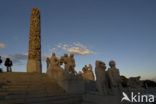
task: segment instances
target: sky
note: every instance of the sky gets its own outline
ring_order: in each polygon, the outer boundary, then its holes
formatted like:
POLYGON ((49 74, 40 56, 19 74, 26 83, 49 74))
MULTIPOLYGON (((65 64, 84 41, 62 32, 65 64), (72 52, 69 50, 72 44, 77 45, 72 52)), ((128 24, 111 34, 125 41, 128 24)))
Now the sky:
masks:
MULTIPOLYGON (((95 61, 100 60, 105 62, 108 69, 109 65, 108 64, 110 60, 116 60, 116 67, 120 70, 120 74, 129 77, 140 76, 144 79, 151 79, 156 80, 156 13, 156 0, 0 0, 0 54, 3 58, 10 57, 13 61, 13 71, 19 72, 26 72, 27 57, 28 47, 28 43, 30 20, 31 8, 38 8, 41 13, 41 34, 42 54, 43 58, 42 65, 43 72, 46 72, 46 67, 45 58, 51 55, 51 52, 55 52, 58 57, 63 56, 64 53, 75 53, 76 69, 77 71, 81 71, 84 65, 92 64, 95 69, 95 61)), ((6 69, 3 64, 1 66, 4 70, 6 69)))

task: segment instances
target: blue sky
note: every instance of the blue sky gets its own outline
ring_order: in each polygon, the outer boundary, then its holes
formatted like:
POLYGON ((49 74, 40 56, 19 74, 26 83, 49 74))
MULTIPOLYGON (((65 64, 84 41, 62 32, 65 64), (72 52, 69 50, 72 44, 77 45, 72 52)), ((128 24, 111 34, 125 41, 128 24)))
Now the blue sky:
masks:
MULTIPOLYGON (((1 0, 0 3, 0 56, 10 56, 14 57, 14 64, 13 71, 26 71, 26 60, 25 55, 28 50, 28 44, 29 28, 31 8, 36 7, 40 9, 41 15, 41 26, 42 48, 42 55, 50 55, 52 49, 53 51, 55 47, 55 51, 58 56, 62 55, 68 51, 67 49, 63 49, 59 47, 60 43, 64 45, 65 44, 70 48, 74 47, 74 42, 84 47, 86 51, 91 52, 84 55, 80 55, 76 54, 75 57, 77 66, 76 67, 77 71, 81 70, 84 65, 91 63, 95 68, 95 61, 98 60, 104 61, 107 65, 107 69, 109 60, 115 60, 119 69, 121 74, 127 76, 136 76, 141 75, 143 79, 149 78, 150 79, 156 78, 156 36, 156 0, 1 0)), ((46 70, 44 60, 43 63, 43 72, 47 71, 46 70)))

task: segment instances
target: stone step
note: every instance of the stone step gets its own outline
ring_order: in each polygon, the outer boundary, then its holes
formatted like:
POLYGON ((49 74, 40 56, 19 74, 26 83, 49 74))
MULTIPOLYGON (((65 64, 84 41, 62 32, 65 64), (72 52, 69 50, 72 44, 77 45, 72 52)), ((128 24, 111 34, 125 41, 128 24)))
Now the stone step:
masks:
POLYGON ((47 92, 43 92, 37 93, 38 92, 33 93, 33 92, 22 94, 15 94, 11 93, 13 94, 8 94, 6 97, 5 95, 5 99, 16 99, 23 98, 21 99, 27 98, 40 97, 54 96, 60 96, 65 94, 66 93, 58 92, 51 91, 47 92))
POLYGON ((29 103, 27 104, 40 103, 38 104, 43 103, 44 104, 44 102, 52 102, 52 104, 59 102, 58 104, 61 104, 62 101, 62 104, 63 104, 64 100, 65 101, 73 100, 71 101, 80 100, 78 101, 82 100, 82 97, 81 96, 77 96, 76 94, 76 96, 72 95, 73 96, 65 95, 63 96, 52 96, 40 97, 36 97, 32 98, 31 96, 31 98, 19 99, 8 99, 10 100, 7 99, 3 101, 0 101, 0 103, 5 102, 16 103, 14 102, 19 103, 29 103))
POLYGON ((52 89, 47 89, 43 88, 45 89, 42 88, 40 89, 16 89, 2 90, 1 88, 0 92, 2 92, 2 94, 5 93, 20 93, 24 92, 25 93, 29 93, 34 92, 32 93, 39 92, 66 92, 62 90, 55 90, 51 88, 52 89))
POLYGON ((52 101, 52 100, 42 102, 32 103, 28 103, 31 104, 81 104, 82 100, 81 98, 69 98, 71 99, 65 98, 67 99, 61 100, 61 99, 56 101, 52 101))
POLYGON ((19 80, 15 79, 16 80, 8 80, 4 81, 4 80, 0 82, 14 83, 52 83, 52 81, 48 79, 44 79, 43 81, 43 79, 33 80, 21 80, 23 79, 19 80))
MULTIPOLYGON (((48 96, 57 95, 61 95, 65 93, 65 91, 59 90, 41 90, 39 91, 29 91, 31 92, 25 91, 19 91, 5 92, 0 92, 0 96, 19 96, 28 95, 37 96, 35 95, 46 94, 48 96)), ((17 98, 18 98, 19 97, 17 97, 17 98)))
POLYGON ((59 87, 47 84, 43 84, 39 85, 22 85, 24 86, 18 85, 14 86, 12 85, 6 86, 2 86, 1 89, 16 89, 14 88, 19 89, 25 89, 38 88, 56 88, 54 87, 58 88, 59 87))
POLYGON ((89 101, 84 101, 80 104, 97 104, 89 101))

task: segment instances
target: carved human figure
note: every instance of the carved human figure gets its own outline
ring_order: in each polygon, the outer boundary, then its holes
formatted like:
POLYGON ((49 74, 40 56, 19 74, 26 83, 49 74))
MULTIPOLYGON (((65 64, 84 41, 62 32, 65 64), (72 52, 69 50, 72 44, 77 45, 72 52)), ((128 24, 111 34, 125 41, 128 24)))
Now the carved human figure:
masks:
POLYGON ((115 61, 111 60, 109 63, 110 68, 108 68, 108 73, 107 71, 108 74, 109 86, 111 90, 111 92, 113 95, 117 95, 120 94, 122 89, 121 84, 120 74, 119 69, 116 68, 116 64, 115 61))
POLYGON ((110 68, 108 68, 108 74, 110 79, 111 87, 119 87, 119 84, 121 84, 120 75, 119 69, 116 68, 116 64, 115 61, 111 60, 109 63, 110 68))
POLYGON ((91 72, 92 70, 92 65, 90 63, 88 68, 91 72))
POLYGON ((48 56, 46 60, 47 68, 47 70, 50 65, 50 60, 48 56))
POLYGON ((28 57, 27 68, 27 72, 37 72, 41 73, 42 71, 41 56, 41 40, 40 33, 41 35, 40 27, 41 29, 40 22, 40 12, 38 8, 32 8, 31 16, 30 21, 30 25, 29 40, 29 46, 28 57))
POLYGON ((66 72, 68 69, 68 63, 67 65, 68 58, 68 54, 64 54, 64 56, 61 56, 60 60, 60 64, 61 66, 64 62, 64 68, 66 72))
POLYGON ((74 54, 70 54, 70 57, 69 55, 67 63, 69 68, 68 70, 70 71, 68 72, 72 72, 74 74, 75 73, 75 69, 74 69, 76 65, 75 63, 74 54))
POLYGON ((88 68, 91 74, 93 80, 95 80, 95 79, 92 66, 90 63, 88 68))
POLYGON ((86 64, 82 69, 83 73, 82 75, 84 79, 89 80, 94 80, 94 74, 93 73, 91 64, 89 64, 89 68, 86 64))
POLYGON ((107 84, 106 75, 105 69, 106 71, 106 64, 104 62, 100 61, 96 61, 96 66, 95 70, 96 78, 97 86, 99 93, 103 95, 107 94, 107 86, 106 88, 107 84))
POLYGON ((51 64, 50 62, 51 67, 60 67, 60 63, 59 60, 55 55, 55 53, 52 53, 51 60, 51 64))
POLYGON ((85 65, 82 69, 83 73, 87 73, 88 69, 87 65, 85 65))

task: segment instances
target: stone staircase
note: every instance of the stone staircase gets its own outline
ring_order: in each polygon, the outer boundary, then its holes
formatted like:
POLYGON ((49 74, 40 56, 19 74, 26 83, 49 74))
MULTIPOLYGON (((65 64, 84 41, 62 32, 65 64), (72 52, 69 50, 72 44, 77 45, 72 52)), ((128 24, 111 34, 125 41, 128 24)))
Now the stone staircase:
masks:
POLYGON ((46 74, 34 73, 15 72, 8 72, 4 73, 0 73, 0 104, 80 104, 82 100, 82 95, 80 94, 69 94, 64 91, 64 89, 59 86, 56 82, 51 80, 46 74))
POLYGON ((108 95, 104 96, 105 95, 100 95, 98 92, 92 91, 84 95, 83 96, 83 100, 82 104, 121 104, 120 100, 120 96, 112 96, 108 95))

